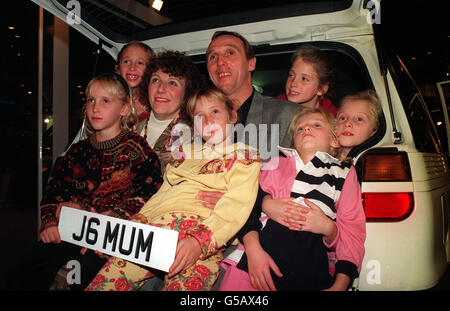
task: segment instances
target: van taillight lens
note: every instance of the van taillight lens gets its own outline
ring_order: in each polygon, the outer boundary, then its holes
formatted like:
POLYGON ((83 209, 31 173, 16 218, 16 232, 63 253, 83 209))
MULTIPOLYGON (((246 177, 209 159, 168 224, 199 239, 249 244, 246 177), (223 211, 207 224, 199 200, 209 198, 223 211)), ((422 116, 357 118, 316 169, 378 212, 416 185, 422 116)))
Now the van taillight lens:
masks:
MULTIPOLYGON (((407 153, 396 150, 379 149, 370 151, 362 156, 362 182, 405 182, 412 181, 410 168, 407 153)), ((403 220, 410 216, 414 208, 414 198, 413 193, 407 192, 366 192, 362 194, 363 198, 363 204, 367 222, 394 222, 403 220)), ((390 183, 386 185, 386 190, 395 190, 395 184, 390 183)))
POLYGON ((382 193, 378 192, 376 193, 363 193, 363 204, 367 222, 394 222, 404 220, 412 213, 414 206, 414 198, 412 193, 382 193))
POLYGON ((363 181, 369 182, 386 181, 411 181, 411 176, 407 154, 403 152, 395 152, 393 153, 376 153, 364 155, 363 162, 363 181))

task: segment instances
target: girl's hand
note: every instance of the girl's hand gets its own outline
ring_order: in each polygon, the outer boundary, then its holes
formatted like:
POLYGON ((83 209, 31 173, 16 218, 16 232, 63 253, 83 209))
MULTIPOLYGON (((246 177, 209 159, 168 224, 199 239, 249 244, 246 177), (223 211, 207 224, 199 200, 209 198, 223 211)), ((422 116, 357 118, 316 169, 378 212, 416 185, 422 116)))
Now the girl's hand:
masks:
POLYGON ((278 267, 274 261, 267 252, 264 251, 259 242, 258 233, 253 231, 248 233, 244 238, 245 251, 247 255, 248 263, 248 272, 251 284, 255 288, 259 290, 266 291, 276 291, 276 288, 273 282, 270 271, 271 269, 277 276, 281 277, 283 276, 278 267))
POLYGON ((274 199, 268 194, 263 200, 262 207, 262 211, 268 216, 275 221, 288 228, 292 230, 299 230, 300 228, 298 222, 306 219, 302 210, 306 208, 299 204, 293 201, 295 198, 284 198, 274 199))
POLYGON ((179 273, 180 272, 185 270, 191 266, 200 258, 201 254, 201 249, 200 245, 196 239, 192 237, 188 237, 178 241, 175 258, 169 270, 168 276, 169 278, 179 273))
POLYGON ((323 290, 326 291, 345 291, 348 289, 351 280, 350 277, 342 273, 338 273, 336 276, 335 282, 333 284, 330 288, 323 290))
POLYGON ((331 243, 334 239, 336 235, 336 226, 334 222, 328 217, 324 213, 317 205, 306 199, 304 201, 308 208, 302 206, 300 210, 304 215, 305 220, 297 221, 297 225, 289 228, 293 230, 305 231, 323 235, 327 242, 331 243))
POLYGON ((41 239, 43 243, 61 243, 61 240, 57 224, 53 226, 50 226, 42 231, 40 234, 40 239, 41 239))
POLYGON ((248 265, 250 281, 253 287, 259 290, 264 291, 276 291, 276 288, 273 282, 270 271, 271 269, 277 276, 281 277, 283 276, 278 267, 270 255, 261 248, 259 252, 255 252, 252 256, 248 256, 248 265))
MULTIPOLYGON (((58 228, 57 224, 53 225, 55 226, 51 226, 43 230, 40 234, 40 239, 41 239, 43 243, 61 243, 61 239, 58 228)), ((76 203, 70 202, 61 202, 63 203, 59 203, 56 209, 55 214, 58 223, 59 221, 60 215, 62 207, 62 206, 66 206, 78 209, 82 209, 82 206, 76 203)))
MULTIPOLYGON (((61 243, 61 239, 58 228, 57 224, 53 225, 55 226, 50 226, 42 231, 40 234, 40 239, 41 239, 43 243, 61 243)), ((62 206, 66 206, 79 209, 82 209, 81 205, 71 202, 61 202, 63 203, 59 203, 56 209, 55 214, 57 222, 59 222, 60 215, 62 207, 62 206)))
POLYGON ((215 206, 219 200, 224 194, 223 192, 205 191, 199 191, 198 195, 197 195, 196 199, 202 201, 202 205, 210 209, 214 209, 215 206))

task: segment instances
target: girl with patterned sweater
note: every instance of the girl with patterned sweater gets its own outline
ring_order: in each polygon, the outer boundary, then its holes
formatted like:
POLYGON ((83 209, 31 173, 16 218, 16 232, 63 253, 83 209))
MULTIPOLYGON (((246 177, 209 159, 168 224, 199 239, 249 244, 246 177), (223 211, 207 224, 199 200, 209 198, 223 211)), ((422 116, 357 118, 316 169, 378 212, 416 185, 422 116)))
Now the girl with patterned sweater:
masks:
MULTIPOLYGON (((194 122, 195 133, 200 133, 203 141, 181 146, 179 153, 173 154, 164 176, 164 182, 160 190, 145 204, 140 213, 133 217, 140 222, 179 231, 179 238, 174 261, 165 277, 163 290, 210 290, 217 277, 222 256, 220 250, 226 243, 232 241, 234 236, 244 224, 250 213, 257 195, 260 158, 257 151, 241 143, 232 143, 232 132, 227 125, 237 122, 237 115, 232 103, 220 90, 206 89, 195 93, 188 102, 186 110, 190 117, 199 117, 202 122, 194 122), (203 206, 200 201, 195 198, 200 190, 225 192, 213 210, 203 206)), ((127 261, 111 258, 87 288, 87 290, 137 290, 145 280, 154 276, 155 272, 127 261)))
POLYGON ((116 73, 97 76, 88 85, 86 91, 87 97, 85 111, 87 138, 71 146, 67 153, 55 163, 52 174, 45 189, 41 205, 41 214, 42 224, 40 232, 41 240, 34 250, 23 270, 28 281, 23 283, 29 285, 33 289, 48 289, 59 268, 74 258, 80 262, 81 274, 81 283, 79 288, 84 288, 106 260, 90 251, 80 253, 81 247, 61 241, 57 225, 61 206, 66 206, 126 219, 138 212, 144 204, 159 188, 162 182, 159 160, 143 137, 133 132, 137 119, 133 106, 131 93, 125 80, 116 73))

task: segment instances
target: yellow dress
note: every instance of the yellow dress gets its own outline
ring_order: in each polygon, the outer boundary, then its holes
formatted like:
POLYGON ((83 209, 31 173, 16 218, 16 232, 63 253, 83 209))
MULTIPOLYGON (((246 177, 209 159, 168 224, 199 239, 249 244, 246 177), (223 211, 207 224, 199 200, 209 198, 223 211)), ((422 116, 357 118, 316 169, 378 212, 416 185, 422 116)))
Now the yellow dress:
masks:
MULTIPOLYGON (((172 155, 164 177, 164 183, 156 194, 144 205, 139 214, 134 217, 136 221, 179 231, 179 240, 189 236, 196 238, 201 247, 202 254, 198 261, 190 268, 169 279, 165 277, 164 290, 211 290, 219 270, 219 263, 223 259, 219 249, 227 243, 232 241, 234 236, 245 223, 250 214, 257 196, 261 160, 257 151, 242 143, 235 143, 224 148, 216 149, 212 148, 206 144, 199 145, 193 144, 183 146, 182 151, 172 155), (199 191, 219 191, 225 193, 213 209, 206 208, 195 198, 199 191)), ((119 259, 111 258, 87 288, 89 290, 134 290, 140 287, 144 280, 154 275, 149 270, 132 263, 119 259)))

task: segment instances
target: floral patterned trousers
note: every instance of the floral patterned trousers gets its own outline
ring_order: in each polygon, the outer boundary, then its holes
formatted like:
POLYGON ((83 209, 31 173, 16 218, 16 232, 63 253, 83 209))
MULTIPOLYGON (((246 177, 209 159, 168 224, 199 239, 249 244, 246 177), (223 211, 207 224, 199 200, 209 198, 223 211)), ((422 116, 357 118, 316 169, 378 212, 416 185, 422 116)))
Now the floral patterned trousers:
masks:
MULTIPOLYGON (((154 274, 146 268, 125 260, 114 257, 111 257, 88 286, 86 291, 131 291, 136 290, 142 286, 154 274)), ((180 291, 185 290, 189 291, 208 290, 212 290, 214 283, 217 279, 220 267, 219 265, 223 258, 220 252, 203 260, 198 260, 194 265, 187 269, 170 278, 165 274, 164 286, 162 290, 167 291, 180 291)), ((203 220, 197 216, 189 216, 180 213, 176 213, 161 218, 160 224, 148 223, 152 225, 179 231, 179 240, 188 236, 185 232, 203 220)), ((138 214, 133 220, 146 223, 145 217, 138 214)))

